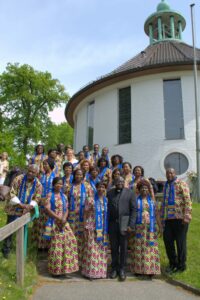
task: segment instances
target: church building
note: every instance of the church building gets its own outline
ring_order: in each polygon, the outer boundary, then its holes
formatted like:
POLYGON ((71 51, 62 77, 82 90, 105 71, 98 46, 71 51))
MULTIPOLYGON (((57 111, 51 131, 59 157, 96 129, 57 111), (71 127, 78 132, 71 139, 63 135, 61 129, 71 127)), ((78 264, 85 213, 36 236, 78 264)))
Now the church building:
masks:
MULTIPOLYGON (((108 147, 111 154, 121 154, 125 160, 131 162, 132 166, 141 165, 145 171, 145 175, 160 179, 165 178, 165 168, 174 167, 179 176, 185 178, 187 171, 196 170, 195 106, 193 67, 193 47, 183 42, 182 34, 186 26, 186 21, 180 13, 171 9, 166 1, 162 0, 158 5, 156 12, 148 17, 144 25, 144 31, 149 37, 149 46, 113 71, 87 85, 72 96, 65 109, 65 115, 68 122, 74 129, 74 145, 75 151, 81 150, 83 145, 89 144, 91 148, 94 143, 108 147)), ((197 56, 198 68, 200 64, 200 49, 197 49, 197 56)))

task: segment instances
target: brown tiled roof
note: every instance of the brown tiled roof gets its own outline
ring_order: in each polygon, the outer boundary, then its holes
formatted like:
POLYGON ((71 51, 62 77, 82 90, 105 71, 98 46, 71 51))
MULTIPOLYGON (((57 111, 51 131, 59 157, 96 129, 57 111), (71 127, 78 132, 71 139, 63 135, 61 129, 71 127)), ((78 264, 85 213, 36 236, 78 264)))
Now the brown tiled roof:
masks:
MULTIPOLYGON (((181 42, 169 41, 164 41, 159 43, 148 46, 146 49, 128 61, 117 68, 111 73, 118 73, 126 71, 137 68, 142 68, 150 66, 178 63, 187 63, 193 61, 193 47, 181 42)), ((196 53, 198 62, 200 62, 200 49, 197 49, 196 53)))
MULTIPOLYGON (((76 108, 83 99, 93 93, 105 87, 118 82, 135 77, 151 74, 156 74, 160 72, 178 71, 187 70, 192 70, 193 66, 193 47, 186 44, 182 42, 174 41, 164 41, 149 46, 143 51, 142 51, 137 55, 111 72, 89 83, 84 87, 75 93, 71 98, 66 107, 65 111, 65 115, 68 122, 73 128, 74 124, 73 115, 76 108)), ((197 61, 198 65, 200 65, 200 49, 196 49, 197 61)))

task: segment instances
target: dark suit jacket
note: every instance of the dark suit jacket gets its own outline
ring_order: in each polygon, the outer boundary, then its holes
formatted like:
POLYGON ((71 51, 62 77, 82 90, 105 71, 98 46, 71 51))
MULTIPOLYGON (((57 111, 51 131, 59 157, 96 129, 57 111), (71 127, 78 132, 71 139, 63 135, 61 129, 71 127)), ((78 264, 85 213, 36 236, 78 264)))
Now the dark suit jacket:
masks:
POLYGON ((123 188, 122 192, 121 192, 118 204, 118 220, 116 220, 116 214, 114 213, 116 210, 116 197, 118 197, 118 194, 115 188, 111 190, 110 190, 107 195, 108 201, 108 220, 109 232, 111 228, 113 223, 119 222, 119 227, 121 227, 121 220, 122 216, 129 216, 129 223, 128 225, 132 228, 134 228, 135 224, 136 216, 136 199, 135 195, 133 191, 127 188, 123 188))

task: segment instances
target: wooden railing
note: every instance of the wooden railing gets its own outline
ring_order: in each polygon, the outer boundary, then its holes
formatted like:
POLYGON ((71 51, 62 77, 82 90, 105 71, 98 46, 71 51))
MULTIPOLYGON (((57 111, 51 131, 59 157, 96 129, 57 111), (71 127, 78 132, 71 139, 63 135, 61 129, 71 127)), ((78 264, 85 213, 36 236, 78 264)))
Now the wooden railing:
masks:
POLYGON ((24 282, 24 260, 25 262, 24 255, 24 225, 25 225, 31 221, 31 217, 30 213, 27 213, 14 221, 6 225, 2 228, 0 228, 0 241, 2 241, 6 238, 12 234, 16 232, 16 275, 17 283, 21 286, 23 286, 24 282))

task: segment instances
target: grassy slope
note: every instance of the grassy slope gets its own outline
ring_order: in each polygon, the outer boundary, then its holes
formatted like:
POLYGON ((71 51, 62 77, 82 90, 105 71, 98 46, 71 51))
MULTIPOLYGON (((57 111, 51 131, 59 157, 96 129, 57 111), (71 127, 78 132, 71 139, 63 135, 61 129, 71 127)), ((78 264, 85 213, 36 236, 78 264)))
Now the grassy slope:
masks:
MULTIPOLYGON (((32 292, 32 287, 37 281, 36 260, 36 256, 34 250, 29 248, 29 256, 26 260, 25 271, 25 283, 23 289, 16 285, 16 257, 14 249, 9 259, 4 259, 0 251, 0 299, 11 300, 23 300, 28 299, 28 297, 32 292)), ((0 202, 0 228, 5 225, 6 221, 6 215, 3 211, 3 206, 0 202)), ((2 247, 2 243, 0 243, 0 248, 2 247)))
MULTIPOLYGON (((187 247, 188 251, 187 256, 187 269, 185 272, 181 273, 173 274, 172 277, 173 278, 188 284, 194 287, 200 288, 200 233, 200 204, 193 204, 193 210, 192 221, 189 227, 188 235, 187 242, 188 240, 187 247)), ((166 259, 165 251, 162 239, 160 242, 161 263, 162 267, 163 267, 167 266, 168 262, 167 257, 166 259)))

